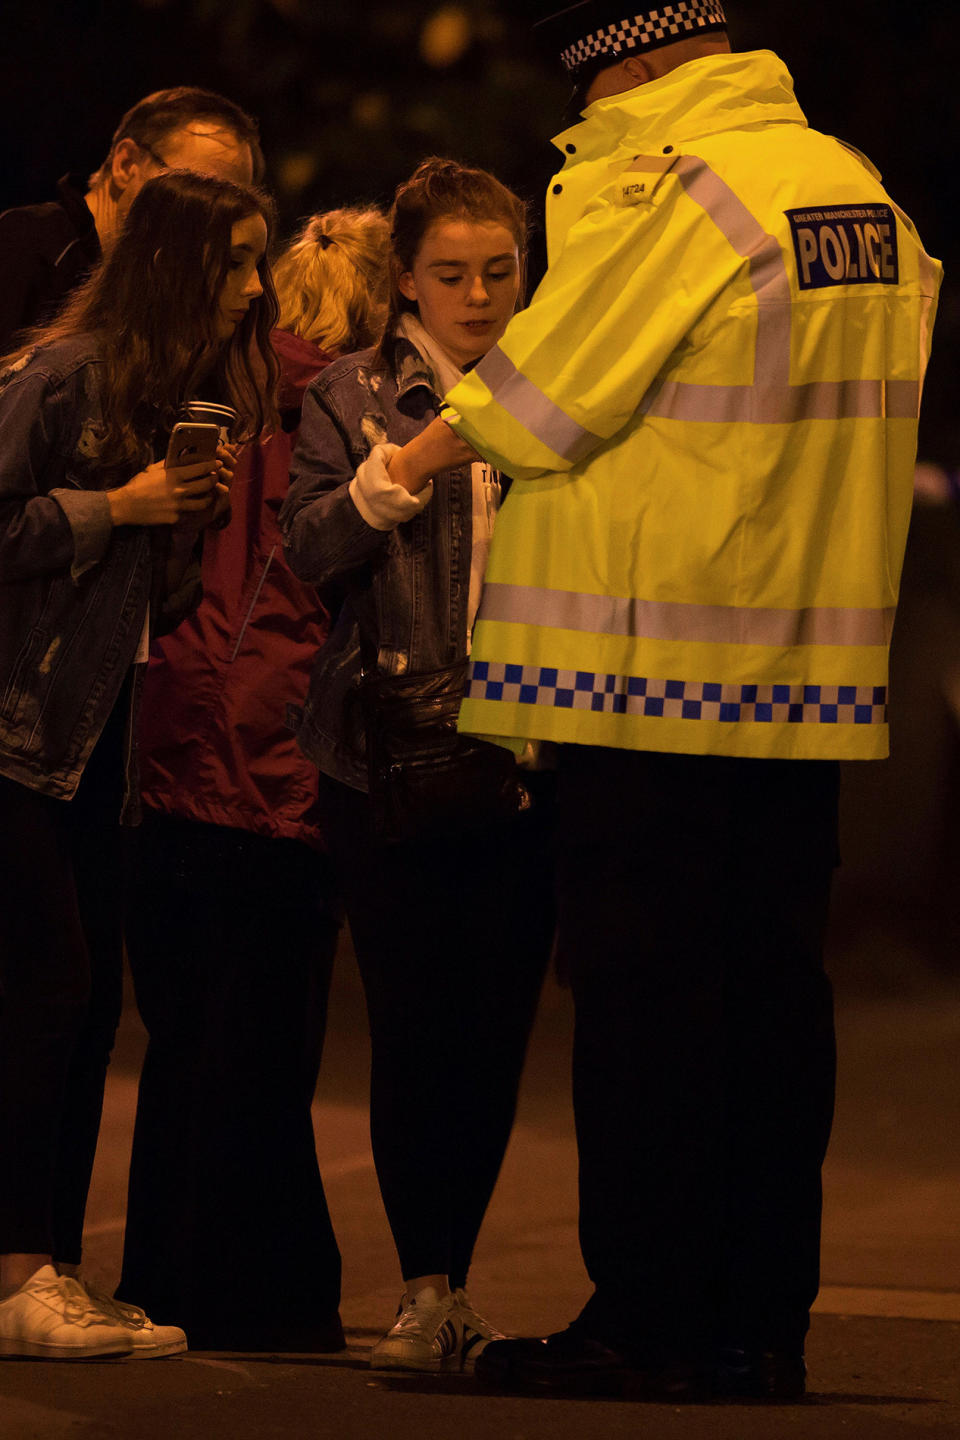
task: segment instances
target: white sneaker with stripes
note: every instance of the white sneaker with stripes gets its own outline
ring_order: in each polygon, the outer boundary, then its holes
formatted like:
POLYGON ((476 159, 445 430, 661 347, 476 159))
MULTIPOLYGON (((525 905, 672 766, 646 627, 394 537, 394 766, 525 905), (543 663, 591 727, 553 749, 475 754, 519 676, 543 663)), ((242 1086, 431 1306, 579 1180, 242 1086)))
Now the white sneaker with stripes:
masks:
POLYGON ((475 1360, 489 1342, 507 1338, 473 1308, 464 1289, 458 1288, 454 1293, 456 1299, 459 1316, 463 1325, 463 1334, 460 1351, 460 1369, 472 1369, 475 1360))
POLYGON ((461 1368, 461 1352, 464 1328, 456 1295, 450 1293, 440 1296, 433 1287, 426 1287, 412 1296, 403 1293, 396 1322, 377 1343, 371 1352, 370 1363, 373 1368, 430 1371, 456 1370, 461 1368))
POLYGON ((73 1278, 61 1275, 49 1264, 40 1268, 18 1289, 0 1302, 0 1357, 77 1360, 129 1354, 133 1344, 129 1328, 108 1318, 91 1300, 81 1285, 73 1278))
POLYGON ((113 1324, 123 1326, 128 1330, 132 1347, 130 1358, 159 1358, 187 1350, 187 1337, 181 1328, 171 1325, 154 1324, 140 1307, 120 1301, 95 1288, 79 1276, 78 1281, 98 1310, 113 1324))

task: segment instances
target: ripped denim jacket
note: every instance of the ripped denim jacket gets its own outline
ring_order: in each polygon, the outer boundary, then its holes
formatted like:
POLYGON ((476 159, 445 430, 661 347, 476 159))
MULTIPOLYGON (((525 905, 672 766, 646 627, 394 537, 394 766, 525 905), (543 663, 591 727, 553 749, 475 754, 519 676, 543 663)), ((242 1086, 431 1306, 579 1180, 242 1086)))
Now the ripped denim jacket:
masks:
POLYGON ((387 532, 371 528, 354 503, 347 488, 357 469, 377 443, 405 444, 435 418, 439 403, 430 374, 415 347, 402 336, 393 341, 392 364, 384 365, 372 349, 335 360, 311 385, 306 394, 289 492, 280 515, 288 564, 301 579, 330 589, 343 600, 338 618, 316 661, 297 735, 302 749, 325 774, 359 789, 367 789, 364 736, 356 695, 360 671, 359 624, 377 647, 379 668, 387 674, 433 670, 465 656, 472 533, 472 496, 470 466, 454 469, 438 477, 431 502, 410 520, 387 532))
MULTIPOLYGON (((97 459, 102 425, 103 363, 95 339, 82 336, 46 345, 0 374, 0 774, 56 798, 71 799, 136 654, 149 604, 155 620, 167 609, 162 580, 170 541, 168 528, 112 527, 105 487, 122 484, 153 457, 146 453, 123 473, 105 474, 97 459)), ((125 822, 137 819, 135 715, 139 684, 135 684, 127 726, 125 822)), ((180 618, 197 596, 195 569, 178 593, 168 618, 180 618)))

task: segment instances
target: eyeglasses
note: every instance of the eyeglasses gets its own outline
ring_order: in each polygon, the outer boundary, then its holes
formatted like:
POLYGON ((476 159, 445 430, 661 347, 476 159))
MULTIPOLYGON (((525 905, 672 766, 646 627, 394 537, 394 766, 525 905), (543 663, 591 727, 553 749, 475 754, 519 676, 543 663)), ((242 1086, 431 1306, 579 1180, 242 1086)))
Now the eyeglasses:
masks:
MULTIPOLYGON (((140 150, 148 154, 161 169, 169 168, 168 163, 148 144, 141 141, 133 140, 140 150)), ((132 139, 135 137, 128 137, 132 139)))

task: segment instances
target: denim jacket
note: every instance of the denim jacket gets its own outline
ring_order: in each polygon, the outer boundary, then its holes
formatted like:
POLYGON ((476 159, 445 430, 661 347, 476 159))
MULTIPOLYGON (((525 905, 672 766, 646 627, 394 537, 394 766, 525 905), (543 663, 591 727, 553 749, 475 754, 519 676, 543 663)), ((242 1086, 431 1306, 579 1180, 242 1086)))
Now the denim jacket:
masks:
MULTIPOLYGON (((70 799, 121 690, 138 648, 149 603, 154 618, 166 610, 162 584, 171 537, 167 527, 112 527, 106 489, 124 483, 153 457, 147 451, 124 469, 105 472, 98 459, 102 422, 102 360, 94 337, 81 336, 43 346, 0 374, 0 774, 53 797, 70 799)), ((124 822, 137 819, 135 715, 139 684, 135 684, 127 729, 124 822)), ((167 613, 178 618, 195 597, 192 574, 167 613)))
POLYGON ((466 656, 467 612, 472 541, 472 486, 470 465, 444 472, 435 480, 433 497, 421 512, 387 533, 368 525, 347 490, 355 472, 377 443, 405 444, 436 417, 439 402, 428 367, 406 337, 393 340, 393 363, 385 367, 371 349, 335 360, 310 386, 306 395, 288 495, 280 515, 287 561, 300 579, 336 590, 343 599, 338 618, 316 661, 297 734, 302 749, 323 772, 358 789, 367 789, 364 734, 356 693, 361 670, 360 626, 382 673, 428 672, 466 656))

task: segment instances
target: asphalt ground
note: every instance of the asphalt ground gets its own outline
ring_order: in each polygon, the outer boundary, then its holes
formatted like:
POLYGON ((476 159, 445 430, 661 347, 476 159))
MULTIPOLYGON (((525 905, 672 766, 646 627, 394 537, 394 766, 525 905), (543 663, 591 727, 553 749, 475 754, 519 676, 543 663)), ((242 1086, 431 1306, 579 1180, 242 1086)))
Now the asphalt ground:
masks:
MULTIPOLYGON (((960 1436, 960 978, 933 977, 912 955, 884 956, 864 984, 865 962, 841 963, 838 1008, 840 1070, 837 1118, 825 1175, 823 1285, 808 1344, 809 1394, 800 1405, 663 1404, 489 1394, 463 1376, 389 1376, 370 1371, 366 1355, 394 1312, 401 1282, 370 1159, 366 1112, 368 1049, 361 993, 346 941, 337 964, 327 1047, 315 1113, 318 1152, 344 1262, 342 1314, 350 1342, 346 1355, 289 1357, 196 1353, 150 1362, 0 1363, 1 1440, 270 1440, 277 1436, 329 1440, 482 1440, 590 1440, 594 1437, 697 1437, 703 1440, 776 1440, 782 1437, 960 1436)), ((560 1328, 578 1311, 589 1291, 576 1244, 576 1161, 568 1083, 571 1014, 568 995, 549 982, 532 1042, 515 1132, 480 1242, 470 1282, 474 1304, 508 1333, 537 1334, 560 1328)), ((112 1070, 88 1217, 85 1267, 92 1278, 112 1288, 119 1272, 124 1190, 142 1035, 134 1010, 127 1008, 112 1070)))

